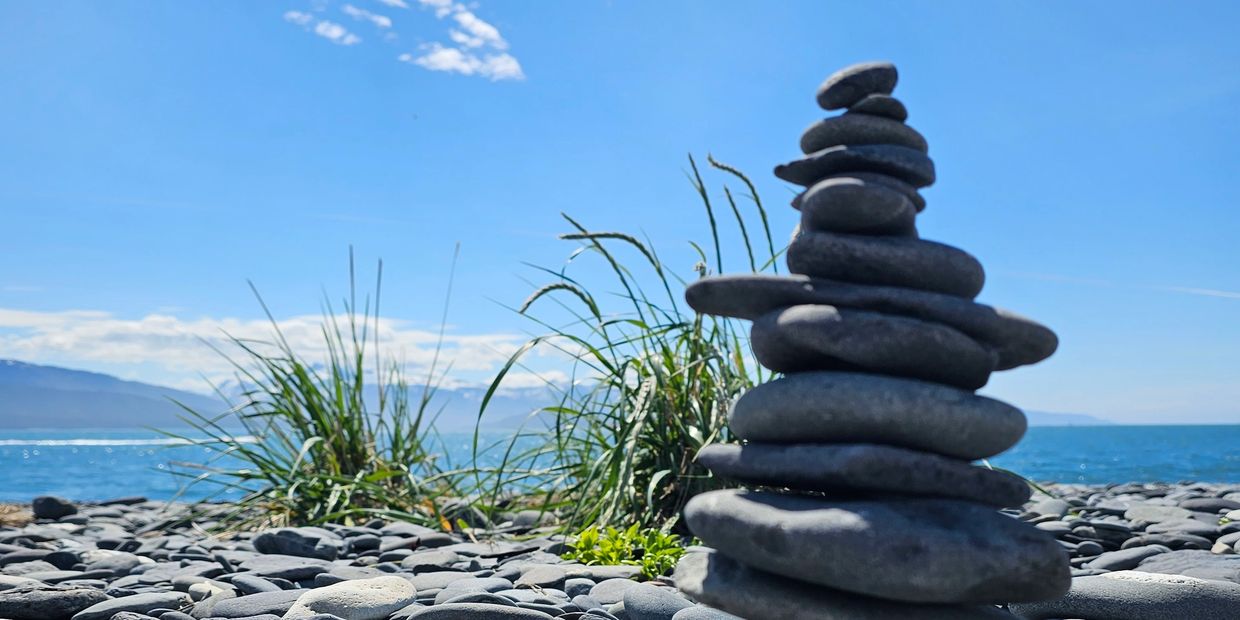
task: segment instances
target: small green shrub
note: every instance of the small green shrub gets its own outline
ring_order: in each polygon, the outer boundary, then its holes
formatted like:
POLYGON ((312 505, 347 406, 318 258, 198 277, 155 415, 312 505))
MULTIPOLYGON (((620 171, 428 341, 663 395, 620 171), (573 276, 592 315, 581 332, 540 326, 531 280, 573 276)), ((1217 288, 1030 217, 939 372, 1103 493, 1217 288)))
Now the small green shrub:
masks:
POLYGON ((643 579, 650 579, 669 574, 685 551, 680 537, 654 528, 641 529, 635 524, 623 530, 608 526, 601 531, 593 525, 579 533, 571 545, 572 549, 562 557, 588 565, 630 565, 640 567, 643 579))

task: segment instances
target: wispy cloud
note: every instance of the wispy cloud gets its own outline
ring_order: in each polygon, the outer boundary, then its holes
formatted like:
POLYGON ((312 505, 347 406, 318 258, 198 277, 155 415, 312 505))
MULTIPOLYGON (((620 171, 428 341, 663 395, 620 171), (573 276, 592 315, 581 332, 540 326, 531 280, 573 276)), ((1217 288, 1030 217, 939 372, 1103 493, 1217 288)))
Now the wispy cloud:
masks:
POLYGON ((419 56, 407 53, 400 56, 399 60, 434 71, 453 72, 469 76, 476 75, 489 78, 493 81, 524 78, 521 68, 516 59, 507 54, 491 54, 480 57, 458 48, 445 47, 439 43, 431 43, 423 47, 419 56))
POLYGON ((1201 296, 1231 299, 1240 299, 1240 292, 1236 292, 1212 289, 1185 287, 1155 287, 1161 290, 1201 296))
MULTIPOLYGON (((228 335, 246 340, 270 342, 273 324, 265 320, 222 317, 185 318, 172 313, 151 313, 139 318, 123 318, 104 311, 78 310, 50 312, 0 308, 0 358, 12 358, 36 363, 67 364, 82 367, 120 369, 131 377, 178 387, 205 389, 202 377, 220 383, 233 377, 231 365, 211 347, 231 351, 228 335)), ((520 346, 527 336, 511 333, 458 334, 449 330, 444 337, 439 369, 449 362, 453 370, 446 386, 479 385, 520 346)), ((408 321, 381 317, 378 323, 378 343, 388 353, 403 361, 411 377, 421 376, 432 367, 439 335, 437 328, 422 327, 408 321)), ((277 325, 293 349, 313 362, 325 359, 328 353, 323 342, 321 316, 291 316, 278 319, 277 325)), ((529 384, 541 376, 555 379, 563 374, 551 369, 550 373, 532 372, 518 382, 529 384)))
POLYGON ((345 46, 350 46, 360 43, 363 39, 340 24, 324 19, 318 19, 309 13, 293 10, 284 13, 284 19, 334 43, 345 46))
POLYGON ((519 61, 507 51, 510 46, 496 27, 478 16, 464 5, 450 0, 418 0, 422 6, 433 11, 440 20, 450 17, 457 26, 449 28, 448 35, 454 45, 448 45, 442 42, 430 42, 419 47, 418 53, 404 53, 397 58, 401 61, 434 71, 449 72, 470 76, 481 76, 493 81, 508 80, 523 80, 525 75, 519 61))
MULTIPOLYGON (((453 24, 446 32, 449 42, 433 41, 421 44, 415 52, 407 52, 396 55, 399 61, 433 71, 483 77, 492 81, 511 80, 524 80, 525 74, 518 59, 508 51, 510 46, 497 27, 475 14, 476 5, 469 6, 453 0, 417 0, 418 6, 430 10, 438 20, 450 19, 453 24)), ((361 37, 339 24, 314 15, 328 10, 328 0, 312 0, 312 12, 289 10, 282 15, 286 21, 340 45, 351 46, 362 42, 361 37)), ((357 21, 367 21, 382 32, 382 39, 390 44, 400 38, 394 29, 395 21, 390 17, 347 2, 340 7, 341 12, 357 21)), ((408 0, 375 0, 380 4, 393 9, 410 9, 408 0)))
POLYGON ((1102 288, 1111 288, 1130 289, 1176 293, 1208 297, 1228 299, 1240 299, 1240 292, 1206 288, 1125 283, 1104 279, 1031 272, 998 272, 998 275, 1034 280, 1059 282, 1084 285, 1102 288))
POLYGON ((351 4, 346 4, 341 7, 342 12, 356 20, 369 21, 377 27, 381 29, 388 29, 392 27, 392 21, 389 17, 371 12, 354 6, 351 4))

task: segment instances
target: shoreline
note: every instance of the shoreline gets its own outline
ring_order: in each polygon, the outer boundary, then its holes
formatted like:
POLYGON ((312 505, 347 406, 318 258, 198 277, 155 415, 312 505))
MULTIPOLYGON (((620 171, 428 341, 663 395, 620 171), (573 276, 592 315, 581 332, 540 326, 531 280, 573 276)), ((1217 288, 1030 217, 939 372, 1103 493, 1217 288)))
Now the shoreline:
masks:
MULTIPOLYGON (((396 620, 412 619, 427 607, 482 605, 533 612, 511 618, 579 618, 593 606, 607 613, 595 618, 625 617, 625 606, 692 606, 667 577, 636 587, 634 566, 585 566, 563 560, 557 554, 567 549, 562 536, 528 512, 514 514, 494 529, 449 534, 421 526, 377 520, 360 525, 291 528, 213 535, 210 513, 193 521, 184 520, 186 504, 124 498, 76 504, 41 498, 33 505, 0 504, 0 617, 87 620, 108 619, 121 610, 150 615, 122 616, 130 620, 246 617, 275 611, 278 619, 297 603, 334 597, 361 605, 396 605, 380 617, 396 620), (44 615, 22 615, 13 611, 15 600, 38 601, 44 615), (42 517, 27 522, 22 513, 42 517)), ((1227 583, 1240 590, 1240 484, 1195 483, 1041 484, 1054 498, 1038 492, 1022 508, 1002 510, 1056 538, 1067 554, 1076 586, 1111 586, 1117 579, 1095 579, 1129 570, 1227 583)), ((1138 608, 1149 603, 1139 597, 1128 602, 1138 608)))

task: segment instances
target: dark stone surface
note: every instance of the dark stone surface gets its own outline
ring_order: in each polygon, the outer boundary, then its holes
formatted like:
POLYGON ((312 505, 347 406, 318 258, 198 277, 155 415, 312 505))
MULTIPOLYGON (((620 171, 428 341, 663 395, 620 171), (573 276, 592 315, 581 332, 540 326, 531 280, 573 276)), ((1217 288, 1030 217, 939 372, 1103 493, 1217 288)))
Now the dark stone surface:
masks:
POLYGON ((455 603, 426 607, 410 617, 419 620, 542 620, 554 618, 549 614, 539 611, 510 606, 481 603, 455 603))
POLYGON ((686 301, 698 312, 753 320, 774 310, 795 305, 819 304, 897 314, 948 325, 993 347, 998 355, 997 370, 1035 363, 1050 356, 1058 347, 1058 339, 1051 330, 1031 320, 1005 310, 977 303, 954 296, 905 288, 860 285, 798 275, 790 276, 747 274, 708 277, 691 283, 686 290, 686 301))
POLYGON ((743 446, 735 444, 713 444, 700 449, 696 459, 716 475, 748 483, 808 491, 870 490, 916 496, 935 496, 972 501, 998 507, 1021 505, 1030 498, 1030 486, 1020 478, 1009 473, 971 465, 965 461, 898 447, 867 444, 781 444, 751 443, 743 446))
POLYGON ((827 499, 744 491, 713 491, 692 498, 683 511, 687 526, 707 545, 759 569, 837 589, 886 599, 923 603, 955 603, 1040 600, 1059 597, 1068 591, 1070 579, 1066 554, 1053 537, 1026 524, 974 503, 939 499, 895 499, 884 501, 831 501, 827 499))
MULTIPOLYGON (((899 179, 884 174, 856 171, 858 172, 843 173, 825 176, 822 180, 829 180, 835 178, 852 178, 861 180, 866 183, 880 185, 898 191, 911 201, 919 214, 926 206, 925 198, 912 186, 899 179)), ((800 203, 804 196, 804 192, 793 197, 790 204, 796 209, 800 210, 800 203)))
POLYGON ((114 614, 125 611, 138 612, 142 613, 159 608, 177 609, 190 601, 189 596, 181 592, 147 592, 100 602, 76 613, 71 619, 76 620, 110 620, 114 614))
POLYGON ((679 611, 693 606, 692 602, 670 590, 643 583, 626 590, 623 597, 625 612, 631 620, 670 620, 679 611))
POLYGON ((11 620, 66 620, 78 612, 110 599, 103 591, 88 587, 50 585, 38 583, 31 583, 0 591, 0 618, 11 620))
POLYGON ((1110 571, 1133 569, 1145 559, 1159 554, 1169 552, 1169 548, 1159 545, 1150 545, 1107 552, 1100 555, 1095 559, 1085 564, 1084 567, 1110 571))
POLYGON ((950 327, 900 316, 821 305, 800 305, 769 313, 757 319, 751 328, 751 343, 755 357, 764 366, 778 372, 789 373, 813 370, 837 370, 870 372, 929 380, 972 390, 984 386, 998 359, 992 349, 950 327))
POLYGON ((773 172, 780 179, 803 186, 809 186, 829 176, 859 172, 870 172, 892 176, 914 187, 923 187, 933 184, 935 180, 935 168, 932 160, 924 153, 915 149, 894 145, 881 144, 875 145, 835 146, 811 153, 802 158, 776 167, 773 172))
POLYGON ((944 244, 925 240, 897 237, 878 237, 803 230, 791 243, 787 252, 787 264, 792 273, 859 284, 901 287, 935 292, 972 299, 981 291, 985 280, 984 270, 978 260, 963 250, 944 244))
POLYGON ((894 64, 884 61, 874 61, 851 65, 832 74, 819 86, 816 97, 818 104, 823 108, 829 110, 849 107, 871 94, 891 94, 898 80, 898 72, 894 64))
POLYGON ((906 121, 908 117, 907 107, 898 99, 889 95, 879 94, 873 94, 865 97, 848 108, 846 114, 865 114, 879 116, 902 122, 906 121))
POLYGON ((32 502, 32 513, 36 519, 48 519, 55 520, 78 513, 78 509, 73 503, 61 498, 53 496, 38 496, 32 502))
POLYGON ((1221 580, 1240 584, 1240 555, 1222 555, 1200 550, 1178 550, 1156 555, 1142 561, 1138 566, 1137 571, 1182 575, 1206 579, 1221 580))
POLYGON ((816 183, 803 194, 799 204, 801 212, 801 226, 803 230, 864 234, 884 234, 916 237, 915 219, 917 210, 904 194, 885 186, 855 178, 842 177, 829 179, 816 183))
POLYGON ((728 416, 731 429, 738 437, 751 441, 797 443, 801 442, 878 443, 908 447, 966 459, 986 458, 1004 451, 1019 441, 1026 429, 1026 419, 1021 411, 1003 402, 935 383, 860 373, 828 372, 812 372, 790 375, 755 387, 738 399, 728 416))
POLYGON ((839 116, 830 117, 817 121, 804 131, 800 140, 800 147, 803 153, 809 154, 820 150, 839 145, 893 144, 913 149, 924 153, 928 152, 928 144, 925 138, 918 132, 904 123, 879 116, 864 114, 847 114, 839 116))
POLYGON ((1175 575, 1163 575, 1132 571, 1122 571, 1098 576, 1089 576, 1073 579, 1071 591, 1062 598, 1049 601, 1012 604, 1011 610, 1021 618, 1038 619, 1069 618, 1141 620, 1196 619, 1209 620, 1240 617, 1240 585, 1221 581, 1211 581, 1175 575))
POLYGON ((262 614, 273 614, 282 615, 290 609, 301 595, 311 590, 305 589, 294 589, 259 593, 223 600, 216 604, 211 612, 212 616, 226 618, 240 618, 262 614))
POLYGON ((252 544, 259 553, 315 558, 329 561, 337 558, 341 544, 339 537, 321 528, 310 527, 280 528, 263 532, 253 538, 252 544))
POLYGON ((322 560, 292 556, 267 554, 247 559, 240 564, 240 569, 252 572, 255 576, 286 579, 296 581, 313 578, 317 574, 327 572, 331 569, 331 564, 322 560))
POLYGON ((855 619, 878 620, 1000 620, 1013 617, 989 605, 908 604, 849 593, 804 582, 749 567, 716 552, 687 554, 677 566, 675 578, 679 587, 697 600, 744 618, 794 620, 837 620, 855 619))

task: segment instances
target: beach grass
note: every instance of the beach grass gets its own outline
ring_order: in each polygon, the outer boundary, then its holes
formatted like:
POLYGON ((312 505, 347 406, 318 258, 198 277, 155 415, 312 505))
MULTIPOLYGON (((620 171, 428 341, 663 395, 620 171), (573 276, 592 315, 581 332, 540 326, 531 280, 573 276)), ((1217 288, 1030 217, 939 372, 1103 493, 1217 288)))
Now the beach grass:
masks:
POLYGON ((379 517, 437 526, 446 523, 438 508, 440 496, 461 494, 454 484, 460 473, 440 467, 441 446, 430 428, 433 416, 432 399, 443 375, 433 363, 415 399, 400 361, 380 350, 379 316, 383 266, 380 262, 374 292, 359 303, 351 252, 349 293, 339 314, 328 299, 324 301, 322 336, 327 353, 324 360, 309 360, 294 350, 255 288, 254 293, 272 325, 271 339, 259 343, 228 336, 229 350, 216 349, 232 363, 241 394, 216 393, 231 406, 223 413, 185 409, 184 420, 206 440, 164 432, 204 446, 213 456, 207 465, 177 472, 191 485, 214 485, 216 493, 238 492, 242 495, 224 521, 234 527, 245 528, 337 522, 352 523, 379 517), (240 462, 240 466, 219 466, 224 462, 240 462))
MULTIPOLYGON (((570 230, 560 238, 577 246, 564 269, 541 269, 552 281, 536 289, 516 311, 530 319, 544 333, 529 340, 500 370, 483 400, 477 428, 485 430, 487 402, 533 350, 548 349, 567 358, 572 368, 567 385, 548 384, 557 397, 542 411, 542 420, 514 439, 501 466, 490 471, 493 501, 518 488, 526 498, 539 498, 543 507, 558 512, 571 532, 587 526, 676 528, 681 509, 692 496, 723 485, 693 460, 698 450, 709 443, 730 440, 726 415, 733 399, 769 374, 753 362, 744 327, 732 319, 698 315, 685 306, 682 295, 686 280, 661 258, 651 243, 624 232, 595 231, 565 214, 570 230), (587 280, 569 273, 569 267, 588 258, 600 262, 607 277, 587 280), (535 448, 516 450, 517 440, 540 436, 535 448)), ((724 255, 720 242, 721 221, 732 220, 743 241, 745 263, 753 271, 775 270, 777 255, 763 206, 748 178, 736 169, 709 159, 710 166, 747 188, 748 207, 744 210, 726 183, 722 193, 728 207, 721 215, 694 159, 690 157, 689 178, 702 202, 711 240, 708 244, 690 243, 697 255, 696 278, 721 272, 724 255)))

